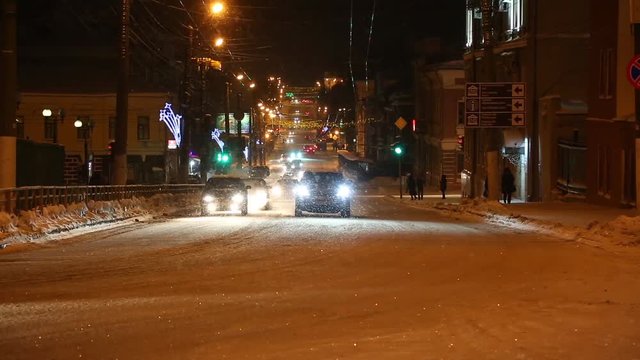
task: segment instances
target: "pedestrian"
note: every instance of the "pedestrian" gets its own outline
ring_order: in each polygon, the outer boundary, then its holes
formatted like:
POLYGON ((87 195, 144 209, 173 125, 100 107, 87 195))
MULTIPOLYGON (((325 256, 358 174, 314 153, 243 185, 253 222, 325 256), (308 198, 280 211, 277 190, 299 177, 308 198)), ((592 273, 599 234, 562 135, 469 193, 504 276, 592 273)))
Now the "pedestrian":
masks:
POLYGON ((502 199, 505 204, 511 204, 512 193, 516 191, 515 184, 515 179, 513 175, 508 167, 506 167, 503 172, 501 182, 502 199))
POLYGON ((440 190, 442 195, 442 199, 445 199, 446 197, 447 184, 447 180, 446 175, 442 174, 440 181, 440 190))
POLYGON ((412 173, 409 173, 407 179, 407 192, 410 194, 411 200, 415 200, 417 198, 416 189, 416 180, 412 173))
POLYGON ((422 200, 424 195, 424 190, 425 178, 423 175, 419 175, 416 179, 417 198, 418 200, 422 200))

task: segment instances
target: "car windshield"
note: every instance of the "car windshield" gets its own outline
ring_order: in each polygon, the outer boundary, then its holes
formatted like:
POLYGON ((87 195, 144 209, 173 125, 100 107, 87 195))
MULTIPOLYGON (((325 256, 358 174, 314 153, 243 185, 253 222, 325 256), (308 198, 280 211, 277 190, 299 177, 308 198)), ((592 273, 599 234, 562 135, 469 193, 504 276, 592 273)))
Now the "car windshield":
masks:
POLYGON ((256 187, 266 187, 267 185, 265 181, 260 179, 246 179, 248 180, 244 180, 244 183, 249 186, 256 187))
POLYGON ((235 178, 213 178, 208 180, 206 185, 205 190, 228 189, 239 189, 243 187, 243 183, 242 180, 235 178))
POLYGON ((301 181, 314 184, 327 184, 339 182, 343 181, 343 177, 342 174, 333 172, 305 172, 301 181))

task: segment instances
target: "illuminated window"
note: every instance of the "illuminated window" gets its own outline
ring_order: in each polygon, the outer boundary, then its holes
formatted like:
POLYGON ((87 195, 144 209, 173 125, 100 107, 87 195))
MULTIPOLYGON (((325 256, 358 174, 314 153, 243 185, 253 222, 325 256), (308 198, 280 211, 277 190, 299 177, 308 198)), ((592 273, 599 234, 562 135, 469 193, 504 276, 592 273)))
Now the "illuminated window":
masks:
POLYGON ((474 15, 473 13, 473 9, 467 9, 466 22, 466 45, 467 47, 471 47, 473 43, 473 19, 474 15))
POLYGON ((500 7, 501 11, 507 12, 508 16, 508 30, 512 32, 517 32, 523 25, 523 0, 502 0, 500 7))
POLYGON ((149 140, 150 138, 149 117, 147 116, 138 116, 137 123, 137 139, 140 140, 149 140))

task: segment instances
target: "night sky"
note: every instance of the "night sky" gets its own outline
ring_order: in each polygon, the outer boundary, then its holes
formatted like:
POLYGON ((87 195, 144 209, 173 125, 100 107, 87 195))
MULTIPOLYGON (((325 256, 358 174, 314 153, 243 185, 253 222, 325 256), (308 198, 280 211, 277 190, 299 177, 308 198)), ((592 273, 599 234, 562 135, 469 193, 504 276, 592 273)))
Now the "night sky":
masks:
MULTIPOLYGON (((225 36, 234 59, 223 63, 229 71, 237 71, 240 67, 258 78, 272 74, 281 75, 291 84, 309 85, 321 78, 325 70, 349 78, 349 44, 350 0, 229 0, 230 10, 224 20, 214 22, 207 18, 202 0, 161 0, 132 0, 132 26, 134 47, 162 63, 175 63, 182 56, 186 42, 186 26, 196 24, 199 37, 210 37, 216 32, 225 36), (183 10, 182 3, 190 12, 183 10), (169 51, 167 43, 173 46, 169 51)), ((95 61, 107 64, 116 58, 119 0, 30 0, 19 2, 19 50, 24 74, 35 64, 41 67, 55 65, 56 61, 34 60, 34 54, 47 54, 44 59, 51 59, 52 55, 67 51, 84 56, 85 65, 95 61)), ((370 74, 375 71, 410 67, 414 41, 427 37, 442 37, 444 46, 462 50, 464 29, 464 0, 377 0, 368 60, 370 74)), ((355 78, 363 78, 373 0, 354 0, 353 45, 352 62, 355 78)), ((111 76, 109 67, 105 65, 105 77, 111 76)))

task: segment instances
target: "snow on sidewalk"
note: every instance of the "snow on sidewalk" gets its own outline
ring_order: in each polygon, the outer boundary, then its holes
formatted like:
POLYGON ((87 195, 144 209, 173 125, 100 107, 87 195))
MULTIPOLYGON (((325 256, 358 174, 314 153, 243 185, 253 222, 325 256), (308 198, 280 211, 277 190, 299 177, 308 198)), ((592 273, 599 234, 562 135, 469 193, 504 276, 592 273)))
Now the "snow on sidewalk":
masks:
POLYGON ((606 207, 589 204, 582 202, 571 202, 557 201, 546 203, 525 203, 505 205, 497 201, 489 201, 482 199, 469 199, 413 201, 407 198, 403 199, 394 198, 395 201, 400 201, 410 206, 420 208, 427 208, 438 211, 451 217, 460 218, 469 217, 482 218, 485 222, 524 231, 533 231, 567 240, 575 241, 599 247, 618 251, 625 248, 640 249, 640 213, 634 209, 623 209, 606 207))

